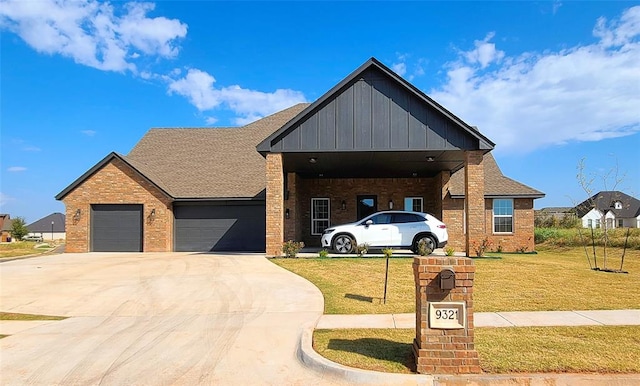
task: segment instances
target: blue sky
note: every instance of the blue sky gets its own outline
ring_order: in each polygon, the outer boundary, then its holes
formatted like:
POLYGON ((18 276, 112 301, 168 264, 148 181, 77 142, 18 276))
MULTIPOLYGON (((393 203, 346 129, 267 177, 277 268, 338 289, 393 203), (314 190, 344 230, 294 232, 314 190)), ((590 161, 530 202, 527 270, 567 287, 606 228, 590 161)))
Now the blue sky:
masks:
POLYGON ((535 207, 570 206, 587 197, 576 178, 578 162, 584 158, 585 175, 593 177, 592 192, 615 188, 640 198, 640 2, 605 1, 467 2, 229 2, 195 1, 126 2, 0 0, 0 130, 0 212, 32 222, 53 212, 64 212, 64 205, 53 197, 113 150, 126 155, 150 127, 237 126, 302 101, 314 101, 370 57, 376 57, 468 123, 474 125, 497 144, 494 154, 504 174, 546 193, 547 197, 535 201, 535 207), (620 182, 609 174, 617 169, 620 182))

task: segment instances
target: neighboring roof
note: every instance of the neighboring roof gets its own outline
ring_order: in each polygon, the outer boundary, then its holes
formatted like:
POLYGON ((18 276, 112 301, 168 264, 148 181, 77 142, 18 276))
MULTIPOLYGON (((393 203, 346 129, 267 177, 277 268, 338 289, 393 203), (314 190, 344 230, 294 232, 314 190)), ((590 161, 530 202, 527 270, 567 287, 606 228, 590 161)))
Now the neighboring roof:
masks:
POLYGON ((42 218, 26 226, 30 233, 36 233, 34 232, 44 233, 54 231, 52 232, 60 233, 65 232, 65 215, 61 213, 56 212, 42 218), (53 221, 53 227, 51 226, 53 221))
POLYGON ((613 212, 618 218, 635 218, 640 216, 640 200, 619 191, 602 191, 595 194, 575 207, 578 217, 582 217, 594 208, 599 210, 605 213, 609 211, 613 212), (622 202, 622 209, 615 209, 613 206, 616 201, 622 202))
POLYGON ((12 227, 12 224, 13 220, 9 218, 9 215, 7 215, 2 222, 2 223, 0 226, 0 231, 11 231, 12 227))
MULTIPOLYGON (((541 198, 546 195, 539 191, 503 175, 492 154, 488 153, 484 155, 483 163, 484 167, 484 196, 490 198, 503 197, 541 198)), ((449 184, 449 192, 452 198, 462 198, 465 196, 464 179, 464 167, 452 174, 449 184)))
POLYGON ((291 107, 239 128, 158 128, 149 130, 125 158, 140 171, 176 199, 245 198, 253 198, 261 195, 266 186, 265 159, 255 150, 258 143, 290 120, 309 105, 303 103, 291 107))
MULTIPOLYGON (((262 154, 273 151, 277 152, 282 151, 282 142, 285 137, 297 129, 300 124, 319 111, 330 101, 338 97, 349 85, 366 76, 366 72, 373 70, 383 74, 396 85, 432 109, 440 113, 464 135, 477 141, 476 149, 488 151, 494 148, 495 144, 476 129, 463 121, 411 84, 376 59, 372 57, 308 107, 293 119, 269 136, 257 146, 257 150, 262 154)), ((326 151, 330 149, 316 149, 326 151)))

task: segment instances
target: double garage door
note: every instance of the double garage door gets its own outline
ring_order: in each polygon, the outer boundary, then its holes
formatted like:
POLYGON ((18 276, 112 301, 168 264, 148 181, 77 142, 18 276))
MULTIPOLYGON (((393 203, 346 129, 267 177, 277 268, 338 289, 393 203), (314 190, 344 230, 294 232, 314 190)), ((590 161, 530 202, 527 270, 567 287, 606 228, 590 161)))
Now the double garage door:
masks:
MULTIPOLYGON (((220 251, 265 252, 265 202, 234 203, 174 203, 174 250, 199 252, 220 251)), ((105 205, 101 204, 91 206, 91 250, 97 252, 136 252, 143 251, 143 205, 105 205)))
POLYGON ((174 250, 179 251, 224 251, 265 252, 265 219, 266 219, 264 202, 231 203, 227 202, 218 204, 188 204, 174 203, 174 222, 174 250))

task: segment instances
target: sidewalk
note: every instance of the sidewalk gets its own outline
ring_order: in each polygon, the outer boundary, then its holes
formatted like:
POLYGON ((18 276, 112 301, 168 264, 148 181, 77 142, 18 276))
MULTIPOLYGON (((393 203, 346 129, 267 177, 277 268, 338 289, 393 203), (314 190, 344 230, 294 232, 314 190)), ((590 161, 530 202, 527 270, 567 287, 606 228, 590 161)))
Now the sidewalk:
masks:
MULTIPOLYGON (((474 327, 515 327, 538 326, 581 326, 604 325, 610 326, 619 325, 640 325, 640 309, 633 309, 629 310, 606 310, 584 311, 548 311, 526 312, 474 312, 474 327)), ((415 313, 405 314, 379 314, 357 315, 322 315, 315 329, 378 328, 415 329, 415 313)))

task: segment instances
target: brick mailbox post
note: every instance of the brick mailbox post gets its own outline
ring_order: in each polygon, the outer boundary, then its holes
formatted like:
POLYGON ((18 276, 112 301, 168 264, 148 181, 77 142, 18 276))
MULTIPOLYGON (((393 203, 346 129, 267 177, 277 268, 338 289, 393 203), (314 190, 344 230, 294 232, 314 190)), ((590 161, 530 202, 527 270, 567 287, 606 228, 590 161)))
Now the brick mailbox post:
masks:
POLYGON ((418 373, 425 374, 464 374, 480 372, 478 354, 474 346, 473 299, 473 284, 475 269, 472 259, 465 257, 431 257, 415 257, 413 267, 416 286, 416 336, 413 347, 418 373))

